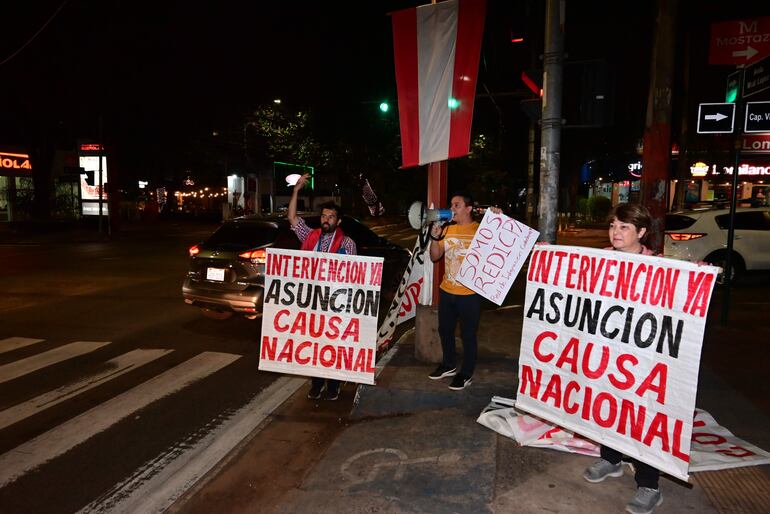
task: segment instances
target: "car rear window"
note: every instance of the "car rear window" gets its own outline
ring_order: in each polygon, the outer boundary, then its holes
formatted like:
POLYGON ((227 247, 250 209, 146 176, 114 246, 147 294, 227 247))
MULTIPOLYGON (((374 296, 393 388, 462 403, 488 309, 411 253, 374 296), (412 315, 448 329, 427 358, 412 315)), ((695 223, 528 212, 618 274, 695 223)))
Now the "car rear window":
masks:
POLYGON ((695 223, 696 219, 689 216, 677 214, 667 214, 665 220, 665 230, 680 230, 687 229, 695 223))
POLYGON ((206 242, 206 245, 217 245, 240 246, 251 248, 262 246, 272 243, 276 237, 278 230, 276 226, 269 224, 225 223, 214 232, 206 242))
MULTIPOLYGON (((766 211, 755 211, 753 212, 739 212, 735 213, 735 219, 734 228, 737 230, 770 230, 770 214, 766 211)), ((721 229, 729 229, 729 214, 716 216, 716 222, 721 229)))

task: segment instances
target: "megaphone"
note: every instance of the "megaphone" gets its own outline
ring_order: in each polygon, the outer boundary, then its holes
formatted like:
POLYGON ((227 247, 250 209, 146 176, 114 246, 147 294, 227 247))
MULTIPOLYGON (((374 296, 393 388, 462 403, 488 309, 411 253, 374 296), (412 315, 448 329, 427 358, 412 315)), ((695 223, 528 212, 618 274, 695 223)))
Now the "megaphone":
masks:
POLYGON ((450 221, 452 218, 452 211, 449 209, 432 209, 426 208, 423 202, 415 201, 410 207, 408 213, 408 220, 410 224, 415 230, 419 230, 426 224, 437 221, 442 222, 450 221))

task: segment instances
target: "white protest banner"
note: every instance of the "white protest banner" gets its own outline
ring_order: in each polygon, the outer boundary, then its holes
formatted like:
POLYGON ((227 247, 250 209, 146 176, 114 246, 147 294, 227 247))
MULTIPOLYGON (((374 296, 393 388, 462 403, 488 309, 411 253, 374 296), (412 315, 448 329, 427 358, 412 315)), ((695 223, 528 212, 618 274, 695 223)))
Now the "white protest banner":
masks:
POLYGON ((326 253, 276 249, 267 249, 267 255, 259 369, 269 371, 342 380, 368 384, 374 383, 377 322, 383 262, 383 258, 326 253))
POLYGON ((458 275, 458 281, 470 289, 501 306, 508 292, 537 239, 539 232, 503 214, 497 214, 488 208, 466 253, 458 275))
MULTIPOLYGON (((497 405, 491 402, 478 417, 477 422, 505 436, 513 439, 523 446, 553 449, 561 451, 600 457, 600 445, 590 440, 536 417, 518 411, 513 407, 497 405)), ((701 409, 696 409, 694 417, 694 430, 692 434, 689 473, 770 464, 770 453, 737 437, 724 427, 720 426, 709 413, 701 409)))
MULTIPOLYGON (((421 238, 419 235, 413 249, 412 254, 384 320, 379 328, 377 336, 377 347, 379 352, 388 349, 392 341, 396 326, 416 316, 416 306, 423 292, 426 262, 427 258, 420 243, 421 238)), ((422 227, 422 236, 427 237, 429 227, 422 227)))
POLYGON ((712 290, 719 268, 670 259, 597 249, 554 245, 537 247, 532 255, 528 269, 520 359, 517 407, 639 460, 683 480, 687 478, 702 338, 712 290))

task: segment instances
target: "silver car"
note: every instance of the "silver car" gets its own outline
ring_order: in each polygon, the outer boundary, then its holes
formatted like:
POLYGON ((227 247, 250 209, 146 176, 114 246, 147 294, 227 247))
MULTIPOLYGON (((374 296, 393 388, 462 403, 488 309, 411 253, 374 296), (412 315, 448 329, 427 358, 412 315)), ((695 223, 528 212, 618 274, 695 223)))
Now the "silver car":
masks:
MULTIPOLYGON (((247 216, 224 222, 207 240, 190 248, 189 270, 182 286, 182 295, 185 303, 198 307, 208 318, 225 319, 237 314, 252 319, 259 317, 262 311, 266 249, 270 247, 292 249, 300 249, 300 243, 285 217, 247 216)), ((355 241, 359 255, 384 257, 381 308, 387 308, 410 257, 409 251, 380 237, 356 219, 344 216, 340 228, 355 241)), ((306 222, 312 229, 319 226, 319 215, 302 215, 306 222)))

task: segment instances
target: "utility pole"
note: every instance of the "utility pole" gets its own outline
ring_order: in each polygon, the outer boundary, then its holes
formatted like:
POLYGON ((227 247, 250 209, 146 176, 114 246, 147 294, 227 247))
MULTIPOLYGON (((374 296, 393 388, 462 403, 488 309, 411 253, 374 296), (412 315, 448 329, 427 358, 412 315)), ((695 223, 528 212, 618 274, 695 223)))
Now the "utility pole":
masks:
POLYGON ((562 111, 562 78, 564 53, 563 48, 565 0, 548 0, 546 11, 544 67, 543 87, 540 162, 539 228, 540 233, 539 240, 555 244, 558 218, 558 208, 562 111))
POLYGON ((665 215, 667 209, 666 196, 670 159, 671 129, 672 84, 675 35, 675 22, 678 10, 679 0, 658 0, 656 25, 652 58, 646 123, 643 140, 643 164, 641 180, 641 203, 647 207, 652 217, 652 227, 647 241, 650 248, 657 253, 662 253, 665 215))

